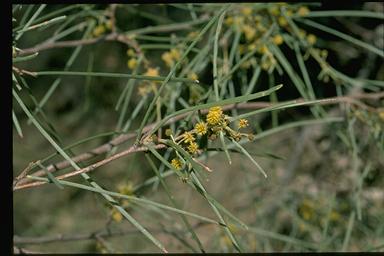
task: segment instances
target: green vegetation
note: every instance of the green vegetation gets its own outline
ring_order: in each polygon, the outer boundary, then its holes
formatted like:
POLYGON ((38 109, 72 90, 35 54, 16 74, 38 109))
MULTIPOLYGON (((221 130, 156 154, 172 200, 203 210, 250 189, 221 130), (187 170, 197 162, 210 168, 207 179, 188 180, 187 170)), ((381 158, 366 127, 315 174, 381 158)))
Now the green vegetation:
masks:
POLYGON ((261 252, 384 251, 384 182, 382 171, 384 164, 384 76, 383 5, 379 3, 354 4, 343 10, 332 10, 315 3, 246 3, 240 4, 174 4, 140 5, 135 4, 13 5, 12 117, 14 129, 13 139, 14 241, 15 252, 69 253, 210 252, 261 252))

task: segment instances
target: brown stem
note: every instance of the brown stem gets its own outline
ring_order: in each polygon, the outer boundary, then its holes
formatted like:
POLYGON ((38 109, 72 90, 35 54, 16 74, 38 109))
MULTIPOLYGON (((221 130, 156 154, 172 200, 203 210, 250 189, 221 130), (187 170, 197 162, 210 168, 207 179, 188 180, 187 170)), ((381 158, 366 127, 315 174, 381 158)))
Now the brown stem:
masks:
MULTIPOLYGON (((108 229, 103 230, 91 232, 90 233, 70 234, 59 234, 50 236, 38 237, 20 237, 15 235, 13 239, 14 244, 37 244, 59 242, 63 242, 76 241, 96 239, 96 236, 101 237, 107 237, 122 236, 130 234, 134 234, 141 231, 137 229, 117 230, 112 231, 108 229)), ((198 222, 191 228, 196 229, 202 227, 206 225, 211 225, 214 223, 198 222)), ((163 233, 165 229, 153 229, 150 233, 163 233)), ((190 232, 186 230, 182 232, 184 233, 190 232)))
MULTIPOLYGON (((102 166, 115 160, 132 153, 146 151, 148 147, 137 147, 133 146, 128 149, 121 152, 113 155, 107 158, 90 165, 84 168, 64 174, 55 178, 58 180, 66 179, 67 178, 92 171, 97 168, 102 166)), ((39 186, 47 183, 48 182, 40 181, 36 181, 38 182, 33 182, 21 185, 14 186, 14 190, 18 190, 19 189, 32 187, 39 186)), ((162 144, 157 144, 159 145, 154 146, 154 148, 158 149, 166 147, 166 146, 162 144)))
POLYGON ((74 47, 82 45, 89 45, 97 43, 103 41, 116 41, 124 43, 132 47, 139 53, 142 53, 137 43, 127 35, 114 32, 105 35, 94 38, 87 39, 73 40, 54 42, 50 41, 46 41, 33 47, 20 50, 19 56, 23 56, 37 52, 40 52, 45 50, 57 48, 74 47))

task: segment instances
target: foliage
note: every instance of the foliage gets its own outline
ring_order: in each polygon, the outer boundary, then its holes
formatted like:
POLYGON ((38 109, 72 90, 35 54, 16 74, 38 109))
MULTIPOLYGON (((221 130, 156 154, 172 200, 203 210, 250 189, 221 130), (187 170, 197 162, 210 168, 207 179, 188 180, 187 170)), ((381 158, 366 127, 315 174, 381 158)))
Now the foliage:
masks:
POLYGON ((367 3, 352 10, 327 10, 319 4, 252 3, 248 4, 224 4, 94 5, 13 5, 13 101, 14 146, 15 246, 43 252, 59 250, 63 252, 215 252, 293 251, 378 251, 383 249, 383 181, 382 174, 384 143, 383 42, 380 35, 384 16, 380 4, 367 3), (81 234, 50 237, 51 232, 63 233, 67 230, 81 234), (75 241, 73 247, 64 246, 62 241, 75 241), (79 207, 84 214, 70 210, 79 207), (69 213, 69 219, 59 217, 69 213))

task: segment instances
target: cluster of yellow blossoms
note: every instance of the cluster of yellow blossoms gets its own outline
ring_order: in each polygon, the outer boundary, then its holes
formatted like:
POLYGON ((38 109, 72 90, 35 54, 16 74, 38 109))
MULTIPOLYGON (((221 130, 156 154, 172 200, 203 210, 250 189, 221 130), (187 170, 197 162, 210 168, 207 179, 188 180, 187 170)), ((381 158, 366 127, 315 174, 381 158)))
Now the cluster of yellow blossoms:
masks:
MULTIPOLYGON (((229 15, 225 20, 226 25, 233 28, 237 31, 241 31, 243 37, 240 41, 239 46, 239 53, 243 55, 251 51, 256 50, 260 55, 260 65, 262 69, 269 72, 273 71, 277 64, 277 62, 274 56, 269 49, 269 45, 273 44, 278 46, 284 44, 284 38, 281 32, 285 30, 292 33, 290 26, 286 17, 290 17, 294 15, 302 17, 308 15, 310 11, 306 6, 296 6, 285 3, 274 3, 268 5, 264 8, 253 8, 249 6, 242 7, 235 11, 233 15, 229 15), (280 27, 276 34, 272 34, 266 41, 263 38, 274 22, 280 27)), ((299 32, 301 38, 306 40, 309 45, 314 45, 317 39, 315 35, 311 34, 307 35, 306 31, 300 29, 299 32)), ((255 57, 253 57, 241 64, 241 68, 246 69, 257 62, 255 57)))
POLYGON ((104 34, 112 29, 112 21, 108 19, 100 23, 93 29, 92 33, 94 37, 98 37, 104 34))
POLYGON ((359 108, 352 108, 351 111, 350 115, 356 118, 363 124, 369 127, 369 136, 372 136, 376 140, 378 148, 384 149, 383 143, 381 141, 380 137, 384 132, 384 107, 380 107, 373 110, 367 110, 359 108))
MULTIPOLYGON (((195 124, 193 129, 185 132, 176 138, 175 139, 176 143, 182 145, 190 154, 194 155, 203 151, 200 149, 196 141, 197 137, 207 136, 208 139, 212 141, 216 139, 221 131, 226 137, 239 141, 242 137, 246 137, 252 141, 253 135, 239 132, 239 129, 249 126, 248 120, 244 119, 239 119, 236 131, 229 127, 230 122, 229 117, 223 113, 223 109, 219 106, 215 106, 210 108, 205 118, 205 121, 201 121, 195 124)), ((177 170, 181 170, 183 165, 182 162, 179 158, 175 158, 171 160, 171 165, 177 170)), ((169 133, 166 135, 170 135, 169 133)))
POLYGON ((128 68, 132 70, 136 68, 138 63, 138 61, 136 57, 136 54, 133 49, 129 48, 131 49, 126 50, 128 51, 126 52, 128 57, 130 57, 127 62, 127 64, 128 68))
POLYGON ((164 62, 165 62, 166 66, 171 67, 174 65, 175 61, 177 61, 179 60, 181 56, 181 52, 177 49, 175 48, 173 48, 169 51, 167 51, 163 53, 161 57, 164 62))
MULTIPOLYGON (((156 83, 158 83, 159 82, 149 81, 145 81, 139 86, 138 90, 138 94, 142 96, 144 96, 152 92, 155 92, 156 90, 156 83)), ((154 77, 159 76, 159 69, 157 68, 153 68, 149 67, 143 75, 146 76, 150 76, 154 77)))
MULTIPOLYGON (((133 183, 129 182, 125 183, 121 183, 117 188, 118 188, 118 193, 129 196, 134 195, 134 192, 133 183)), ((121 222, 123 218, 122 214, 114 207, 113 207, 111 211, 111 217, 113 221, 117 222, 121 222)), ((128 208, 130 204, 129 205, 129 200, 125 199, 121 199, 119 203, 124 209, 128 208)))
POLYGON ((299 229, 301 232, 305 232, 309 230, 307 227, 307 223, 311 223, 313 225, 318 225, 324 227, 327 220, 333 222, 339 222, 343 219, 341 214, 346 207, 350 207, 344 202, 339 206, 329 212, 323 209, 327 209, 326 205, 328 201, 323 197, 321 197, 317 199, 304 198, 299 204, 297 210, 299 215, 302 219, 299 224, 299 229))

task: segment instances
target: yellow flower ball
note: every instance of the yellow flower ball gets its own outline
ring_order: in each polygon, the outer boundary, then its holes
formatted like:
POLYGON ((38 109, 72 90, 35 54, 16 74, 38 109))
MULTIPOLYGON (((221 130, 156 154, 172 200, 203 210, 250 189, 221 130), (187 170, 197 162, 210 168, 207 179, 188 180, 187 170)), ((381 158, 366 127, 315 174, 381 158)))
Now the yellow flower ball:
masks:
POLYGON ((112 28, 112 22, 113 21, 110 20, 106 21, 105 25, 108 30, 111 30, 112 28))
POLYGON ((135 53, 133 49, 128 49, 126 53, 127 53, 127 55, 131 57, 135 56, 135 53))
POLYGON ((165 135, 169 137, 172 135, 172 130, 168 128, 168 129, 165 130, 165 135))
POLYGON ((326 49, 322 49, 324 50, 321 50, 320 54, 322 58, 326 59, 328 55, 328 51, 326 49))
POLYGON ((222 119, 223 115, 223 112, 221 107, 217 106, 218 107, 214 107, 210 108, 208 113, 206 117, 206 119, 207 123, 211 125, 215 125, 219 123, 222 119))
POLYGON ((192 133, 190 132, 184 132, 183 137, 183 141, 186 143, 191 143, 195 141, 195 138, 194 138, 192 133))
POLYGON ((145 85, 140 85, 142 86, 139 86, 138 90, 138 94, 142 96, 146 96, 149 92, 150 94, 151 88, 145 85))
POLYGON ((266 45, 262 45, 259 49, 258 51, 262 54, 265 54, 269 52, 269 50, 267 46, 266 45))
POLYGON ((179 160, 181 159, 175 158, 171 160, 171 165, 177 170, 181 170, 182 166, 182 162, 179 160))
POLYGON ((93 31, 93 35, 96 37, 97 37, 105 33, 105 31, 106 31, 104 26, 103 25, 99 25, 95 27, 93 31))
POLYGON ((112 216, 111 216, 114 221, 117 222, 121 222, 123 218, 122 214, 118 211, 117 212, 116 208, 113 208, 112 212, 112 216))
POLYGON ((283 42, 284 41, 282 36, 280 35, 275 35, 273 38, 273 43, 277 45, 281 45, 283 42))
POLYGON ((129 69, 133 69, 136 68, 137 64, 137 60, 134 58, 130 58, 127 63, 127 65, 129 69))
POLYGON ((189 152, 189 153, 193 154, 197 153, 198 149, 198 147, 197 143, 193 142, 191 142, 188 146, 187 148, 189 152))
POLYGON ((118 192, 125 195, 133 195, 134 191, 133 185, 132 182, 127 182, 129 183, 125 183, 118 185, 118 192))
POLYGON ((158 69, 154 68, 148 68, 145 74, 143 75, 148 76, 159 76, 159 74, 158 69))
POLYGON ((196 73, 195 72, 191 72, 188 74, 188 78, 192 80, 196 80, 194 81, 198 80, 198 77, 196 73))
POLYGON ((288 23, 285 17, 281 16, 278 18, 278 22, 280 26, 284 27, 288 25, 288 23))
POLYGON ((207 124, 204 122, 200 122, 196 124, 195 127, 196 133, 199 135, 203 135, 207 133, 207 124))
POLYGON ((316 43, 317 39, 317 37, 315 35, 311 34, 310 33, 307 37, 307 41, 310 45, 314 45, 316 43))
POLYGON ((173 66, 174 64, 174 63, 171 53, 167 51, 168 52, 164 52, 161 57, 165 64, 169 67, 173 66))
POLYGON ((174 48, 172 49, 171 49, 170 53, 173 59, 175 60, 179 60, 181 56, 181 54, 179 50, 174 48))
POLYGON ((244 119, 240 119, 238 125, 239 128, 244 128, 248 126, 249 126, 248 120, 244 119))
POLYGON ((245 7, 241 9, 241 13, 245 16, 250 16, 252 13, 252 8, 248 7, 245 7))
POLYGON ((303 6, 299 8, 297 12, 298 15, 300 16, 304 16, 308 15, 310 11, 306 6, 303 6))

